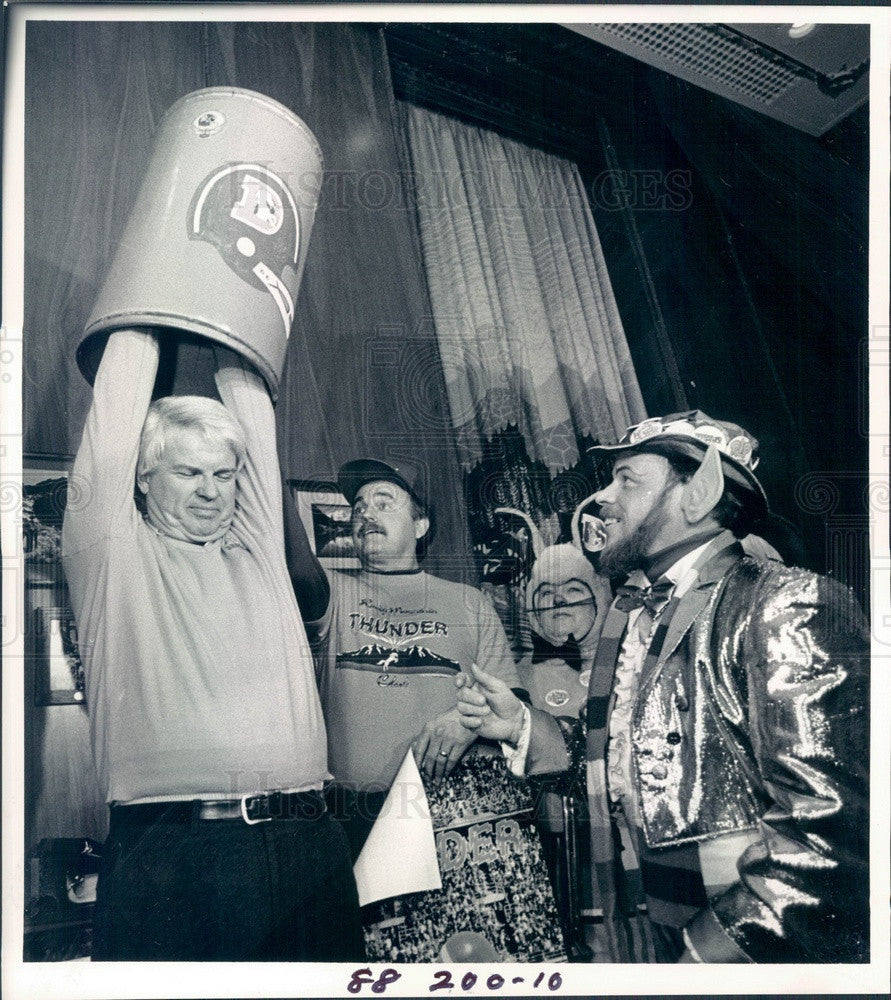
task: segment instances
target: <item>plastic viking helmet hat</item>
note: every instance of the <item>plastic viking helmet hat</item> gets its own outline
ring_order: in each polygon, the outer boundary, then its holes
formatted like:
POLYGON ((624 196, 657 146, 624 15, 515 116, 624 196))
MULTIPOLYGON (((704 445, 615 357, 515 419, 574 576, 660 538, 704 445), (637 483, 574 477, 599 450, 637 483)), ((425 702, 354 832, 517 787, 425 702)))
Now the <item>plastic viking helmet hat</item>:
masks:
POLYGON ((580 526, 583 510, 594 498, 595 494, 591 494, 578 505, 573 515, 571 526, 572 542, 568 543, 545 545, 540 531, 527 513, 514 508, 496 508, 495 513, 515 515, 524 521, 530 532, 533 552, 535 559, 525 590, 525 609, 529 615, 530 627, 539 635, 543 635, 538 614, 533 605, 535 593, 543 584, 560 585, 572 580, 579 580, 589 588, 596 605, 597 614, 592 628, 584 638, 586 644, 598 636, 612 597, 609 581, 598 574, 584 554, 580 526))

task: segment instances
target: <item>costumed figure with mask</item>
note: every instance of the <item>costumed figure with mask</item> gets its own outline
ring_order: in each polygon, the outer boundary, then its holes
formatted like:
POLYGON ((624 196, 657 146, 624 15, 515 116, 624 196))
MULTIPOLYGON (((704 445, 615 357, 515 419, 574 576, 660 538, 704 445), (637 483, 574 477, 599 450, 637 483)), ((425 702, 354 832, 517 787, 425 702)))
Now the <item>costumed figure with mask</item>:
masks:
MULTIPOLYGON (((572 542, 545 546, 541 532, 526 513, 512 508, 498 508, 495 513, 516 515, 526 523, 531 537, 534 560, 525 590, 525 606, 530 628, 531 649, 517 667, 522 685, 529 693, 532 706, 553 715, 577 719, 586 699, 593 656, 606 612, 612 599, 609 581, 598 574, 584 553, 580 531, 582 512, 594 497, 587 497, 576 509, 572 521, 572 542)), ((595 906, 591 898, 588 859, 584 786, 573 784, 566 774, 542 784, 535 815, 551 880, 560 909, 569 951, 577 958, 588 957, 580 924, 581 911, 595 906)))

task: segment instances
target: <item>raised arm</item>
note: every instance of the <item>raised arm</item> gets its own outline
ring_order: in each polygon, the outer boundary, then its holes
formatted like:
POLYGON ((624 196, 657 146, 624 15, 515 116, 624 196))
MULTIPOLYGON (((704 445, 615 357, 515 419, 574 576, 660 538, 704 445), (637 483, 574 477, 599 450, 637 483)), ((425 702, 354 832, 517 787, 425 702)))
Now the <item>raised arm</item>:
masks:
POLYGON ((330 599, 330 587, 326 573, 312 550, 302 522, 297 512, 287 484, 282 483, 282 494, 285 550, 288 573, 304 622, 317 622, 325 617, 330 599))
POLYGON ((121 531, 138 516, 133 499, 136 467, 141 432, 150 403, 159 360, 159 342, 153 330, 140 328, 114 331, 109 338, 95 379, 92 402, 85 424, 69 484, 69 505, 65 515, 62 536, 63 552, 70 554, 82 550, 108 534, 121 531))
POLYGON ((255 368, 230 349, 214 344, 216 367, 215 379, 222 402, 243 427, 247 442, 247 457, 238 481, 238 507, 233 528, 244 530, 254 538, 265 537, 280 549, 283 545, 282 503, 280 471, 277 451, 274 409, 264 381, 255 368))

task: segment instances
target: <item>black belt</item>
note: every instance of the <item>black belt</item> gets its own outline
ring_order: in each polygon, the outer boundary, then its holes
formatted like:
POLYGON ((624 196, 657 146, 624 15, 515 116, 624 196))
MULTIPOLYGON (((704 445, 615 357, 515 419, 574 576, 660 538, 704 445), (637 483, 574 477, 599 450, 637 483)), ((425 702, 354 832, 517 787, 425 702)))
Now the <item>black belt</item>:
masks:
POLYGON ((250 795, 237 799, 168 801, 127 805, 119 804, 112 806, 112 817, 117 821, 151 824, 165 822, 190 822, 196 818, 200 820, 240 820, 250 825, 275 820, 312 820, 320 818, 326 811, 325 799, 320 791, 311 790, 304 792, 283 792, 277 791, 260 795, 250 795))

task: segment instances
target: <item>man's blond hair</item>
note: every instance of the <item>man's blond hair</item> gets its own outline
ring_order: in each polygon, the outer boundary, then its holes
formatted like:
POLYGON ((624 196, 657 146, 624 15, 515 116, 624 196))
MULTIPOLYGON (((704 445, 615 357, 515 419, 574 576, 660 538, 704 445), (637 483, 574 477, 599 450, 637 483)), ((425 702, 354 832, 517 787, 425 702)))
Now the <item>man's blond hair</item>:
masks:
POLYGON ((210 445, 226 445, 233 451, 238 469, 242 467, 246 454, 246 438, 242 427, 221 402, 208 397, 183 395, 162 397, 151 404, 142 429, 137 467, 137 479, 153 471, 161 460, 172 434, 181 429, 191 429, 200 433, 210 445))

